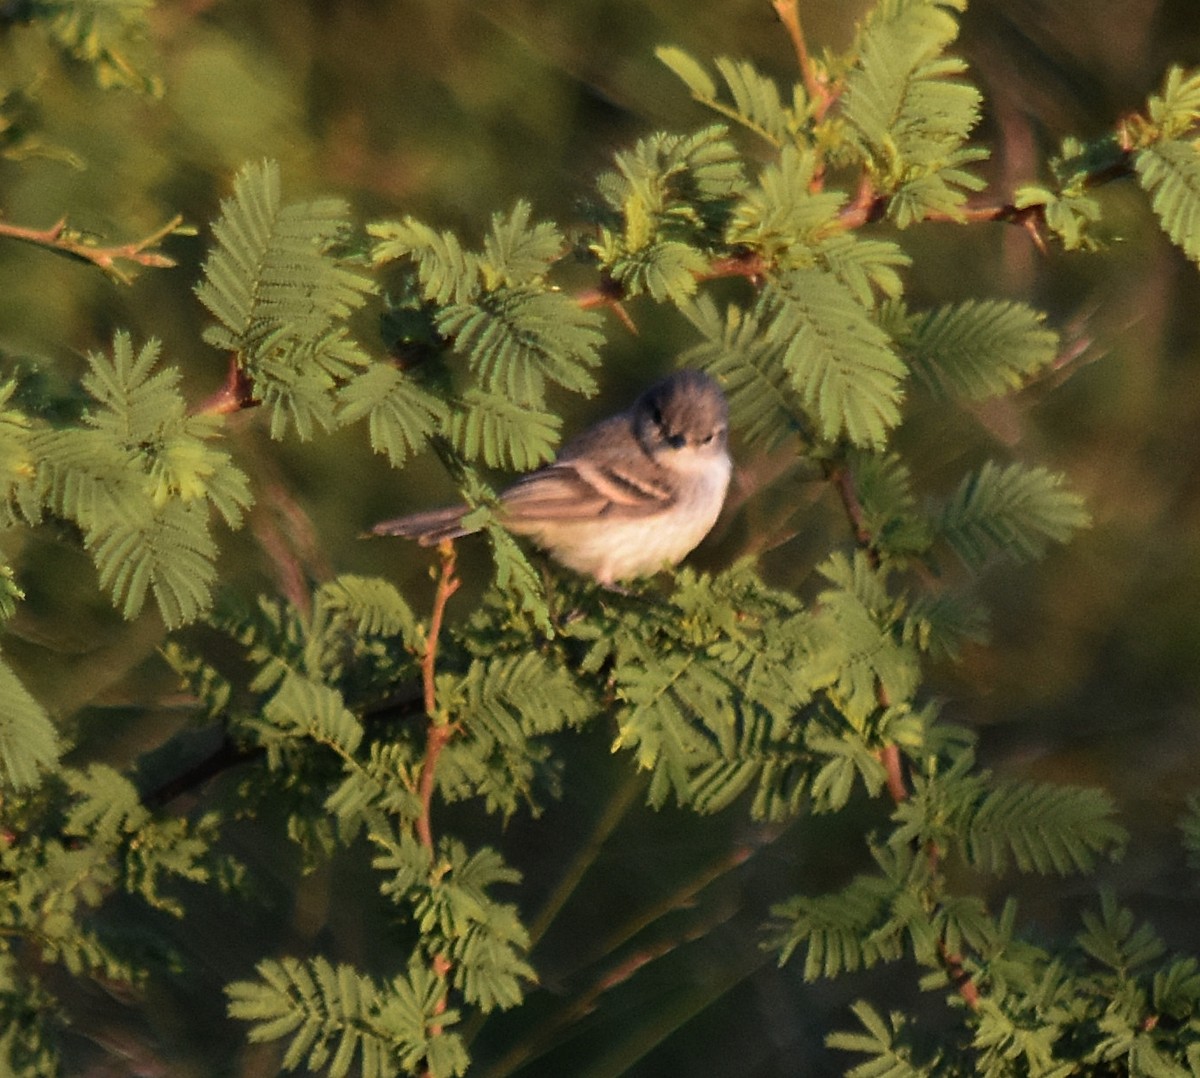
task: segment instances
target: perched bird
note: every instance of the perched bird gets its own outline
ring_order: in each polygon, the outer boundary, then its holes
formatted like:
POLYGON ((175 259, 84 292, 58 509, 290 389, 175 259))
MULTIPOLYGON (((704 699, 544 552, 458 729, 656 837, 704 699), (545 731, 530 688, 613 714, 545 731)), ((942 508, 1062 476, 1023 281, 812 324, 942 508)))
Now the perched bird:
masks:
MULTIPOLYGON (((523 477, 500 494, 498 520, 511 533, 528 536, 560 563, 605 585, 654 573, 683 559, 709 533, 723 505, 732 469, 727 449, 728 406, 721 388, 710 376, 695 370, 683 370, 650 387, 626 410, 592 426, 566 444, 555 461, 523 477)), ((377 524, 371 533, 412 538, 426 546, 470 533, 461 523, 469 509, 459 506, 422 512, 377 524)))

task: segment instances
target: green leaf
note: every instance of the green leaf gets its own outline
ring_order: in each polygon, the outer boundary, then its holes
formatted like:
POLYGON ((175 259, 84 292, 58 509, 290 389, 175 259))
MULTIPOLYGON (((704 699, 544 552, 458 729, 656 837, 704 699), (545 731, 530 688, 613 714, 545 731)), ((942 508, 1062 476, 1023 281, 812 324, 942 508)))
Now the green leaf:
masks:
POLYGON ((876 875, 859 875, 838 892, 817 896, 795 896, 771 909, 780 933, 773 943, 780 948, 780 964, 786 963, 797 949, 805 948, 803 978, 809 982, 873 967, 881 962, 894 961, 903 955, 903 937, 894 925, 884 929, 898 886, 891 879, 876 875))
POLYGON ((1003 555, 1018 563, 1041 558, 1050 542, 1065 542, 1077 530, 1088 525, 1090 519, 1080 496, 1064 489, 1064 478, 1041 467, 1029 468, 1016 464, 1004 467, 988 461, 978 472, 967 476, 942 511, 937 524, 938 530, 970 570, 979 572, 993 555, 1003 555))
POLYGON ((40 17, 55 40, 78 60, 92 66, 98 84, 103 88, 125 88, 157 96, 162 93, 162 79, 146 72, 145 41, 150 35, 149 15, 155 0, 72 0, 72 2, 39 5, 25 18, 40 17))
POLYGON ((1168 70, 1161 95, 1152 95, 1147 102, 1147 114, 1152 124, 1156 126, 1158 138, 1170 140, 1177 139, 1192 129, 1200 119, 1200 71, 1185 69, 1173 64, 1168 70))
MULTIPOLYGON (((940 395, 980 400, 1020 388, 1031 376, 1053 364, 1058 354, 1058 336, 1043 326, 1044 315, 1025 304, 1001 301, 972 300, 946 305, 922 315, 907 316, 899 326, 897 338, 911 371, 940 395)), ((892 316, 893 324, 901 321, 892 316)))
POLYGON ((833 1049, 867 1055, 870 1060, 846 1072, 850 1078, 929 1078, 942 1072, 935 1064, 925 1065, 914 1062, 912 1047, 905 1042, 909 1024, 907 1017, 901 1012, 891 1012, 886 1022, 867 1002, 859 1000, 852 1004, 851 1008, 861 1024, 864 1032, 834 1032, 827 1035, 824 1043, 833 1049))
POLYGON ((392 467, 399 467, 424 447, 426 438, 441 427, 448 415, 446 405, 397 368, 385 363, 372 363, 368 369, 350 380, 340 391, 339 424, 354 423, 366 415, 372 449, 377 453, 385 453, 392 467))
POLYGON ((1135 154, 1134 165, 1140 185, 1151 197, 1151 205, 1168 237, 1194 261, 1200 261, 1200 153, 1191 139, 1158 142, 1135 154))
POLYGON ((407 642, 414 643, 417 637, 416 620, 410 607, 392 582, 380 578, 359 576, 354 574, 341 574, 333 580, 321 585, 314 596, 314 609, 318 617, 336 616, 353 624, 363 634, 387 637, 402 636, 407 642))
POLYGON ((208 531, 207 512, 194 503, 169 502, 159 510, 115 512, 99 518, 86 527, 84 541, 95 562, 101 586, 108 590, 126 618, 131 619, 141 612, 148 594, 152 593, 165 624, 171 629, 195 620, 211 603, 211 589, 216 577, 216 545, 208 531))
POLYGON ((919 682, 919 664, 914 648, 896 639, 891 629, 900 607, 887 593, 885 576, 871 566, 866 552, 858 552, 852 560, 839 552, 828 557, 819 570, 832 585, 820 593, 819 606, 811 626, 812 645, 808 675, 813 683, 822 687, 854 730, 863 732, 870 717, 881 707, 881 696, 893 706, 911 699, 919 682))
POLYGON ((468 461, 481 459, 490 467, 502 467, 521 472, 528 471, 552 459, 559 439, 560 418, 556 414, 515 403, 506 396, 471 388, 463 394, 459 406, 451 415, 447 430, 456 448, 468 461))
POLYGON ((746 190, 735 206, 727 231, 729 244, 745 244, 757 251, 768 261, 782 269, 812 265, 819 245, 834 223, 845 201, 845 195, 837 191, 813 191, 813 182, 821 162, 815 151, 785 145, 777 160, 763 167, 754 186, 746 190))
POLYGON ((685 83, 697 98, 703 100, 714 100, 718 91, 716 85, 703 66, 684 50, 673 46, 660 46, 655 48, 655 56, 685 83))
POLYGON ((597 389, 590 371, 599 365, 599 348, 603 341, 598 312, 583 309, 565 294, 524 287, 505 287, 480 295, 473 304, 454 303, 441 310, 437 319, 439 332, 454 339, 455 350, 466 357, 486 391, 505 395, 521 406, 541 406, 547 380, 574 392, 590 395, 597 389))
POLYGON ((211 346, 237 354, 270 416, 272 437, 282 437, 290 424, 303 439, 311 436, 316 426, 328 428, 335 424, 334 392, 339 384, 371 361, 349 334, 346 322, 375 288, 369 279, 338 261, 333 251, 348 233, 348 206, 338 199, 282 205, 278 164, 267 162, 244 168, 235 180, 233 197, 222 201, 222 215, 212 227, 218 246, 208 255, 196 294, 217 320, 203 335, 211 346))
POLYGON ((639 768, 651 771, 650 802, 660 808, 672 792, 679 804, 687 804, 691 797, 691 772, 718 759, 733 755, 734 736, 731 687, 717 664, 705 661, 701 655, 678 652, 651 656, 642 649, 631 649, 614 672, 618 696, 623 701, 614 748, 633 750, 639 768))
POLYGON ((669 301, 679 306, 695 293, 698 285, 697 277, 708 268, 708 259, 703 252, 685 243, 672 240, 661 240, 635 248, 611 264, 611 274, 627 295, 632 296, 647 293, 658 303, 669 301))
POLYGON ((767 341, 783 346, 782 361, 794 388, 826 441, 835 441, 844 435, 854 445, 875 447, 883 445, 891 428, 899 421, 904 367, 890 347, 890 342, 846 286, 828 273, 817 270, 795 270, 765 292, 764 301, 773 318, 766 332, 767 341))
POLYGON ((877 453, 858 451, 850 454, 846 463, 852 476, 859 500, 866 532, 871 538, 871 547, 882 554, 899 559, 926 552, 933 539, 925 515, 918 509, 912 486, 912 476, 906 464, 894 453, 877 453))
POLYGON ((553 224, 544 221, 530 226, 531 205, 521 199, 507 216, 498 213, 493 216, 490 233, 485 237, 481 270, 484 280, 484 287, 490 290, 503 285, 512 287, 542 281, 549 265, 562 256, 565 246, 564 238, 553 224))
POLYGON ((368 226, 367 233, 378 241, 372 251, 373 263, 378 266, 394 261, 411 258, 416 262, 418 279, 424 299, 441 306, 453 303, 466 304, 473 299, 480 285, 480 261, 478 255, 465 250, 456 236, 448 231, 439 232, 411 216, 402 221, 377 223, 368 226))
POLYGON ((554 633, 547 604, 543 579, 535 570, 510 533, 492 521, 488 521, 484 528, 492 548, 495 570, 495 584, 498 589, 515 598, 521 610, 527 614, 542 632, 554 633))
POLYGON ((382 986, 345 964, 335 967, 322 957, 303 961, 285 956, 282 960, 266 959, 257 965, 258 980, 234 982, 226 987, 229 1016, 253 1023, 248 1036, 253 1044, 290 1038, 283 1060, 284 1069, 327 1069, 332 1078, 344 1078, 356 1061, 363 1078, 392 1078, 402 1071, 415 1071, 427 1060, 431 1071, 436 1058, 438 1074, 453 1076, 465 1073, 466 1055, 458 1035, 440 1032, 458 1019, 455 1011, 445 1008, 439 980, 414 958, 407 973, 382 986))
POLYGON ((85 771, 69 770, 66 775, 67 783, 79 799, 68 812, 64 825, 65 833, 78 837, 93 837, 101 842, 114 843, 126 835, 135 832, 149 820, 149 811, 142 806, 136 786, 117 771, 107 765, 91 763, 85 771))
POLYGON ((263 710, 263 718, 273 725, 287 732, 306 736, 331 748, 342 758, 353 757, 362 740, 363 732, 360 722, 347 708, 341 694, 328 686, 299 674, 289 672, 263 710))
POLYGON ((993 787, 983 798, 967 822, 965 853, 970 863, 986 871, 1002 875, 1011 861, 1023 872, 1055 873, 1090 872, 1100 857, 1117 854, 1127 838, 1123 829, 1112 820, 1115 810, 1110 798, 1100 790, 1012 781, 993 787))
POLYGON ((1124 976, 1128 976, 1160 958, 1166 950, 1164 943, 1147 923, 1137 924, 1133 913, 1120 905, 1113 890, 1106 887, 1100 893, 1101 907, 1099 916, 1087 909, 1081 914, 1085 928, 1076 938, 1079 946, 1095 960, 1124 976))
POLYGON ((748 312, 736 304, 729 304, 723 316, 709 296, 700 296, 695 302, 682 307, 682 313, 704 338, 704 342, 687 351, 681 359, 685 365, 704 369, 721 383, 730 405, 730 427, 749 444, 760 444, 768 451, 803 429, 801 403, 781 359, 782 345, 767 341, 762 330, 762 319, 758 310, 748 312))
POLYGON ((57 732, 45 710, 26 689, 6 662, 0 661, 0 779, 6 788, 30 788, 40 782, 40 772, 56 770, 60 749, 57 732))
POLYGON ((984 151, 963 146, 979 117, 982 97, 978 89, 961 78, 966 69, 961 61, 943 54, 959 33, 957 21, 948 9, 962 10, 966 5, 956 0, 941 2, 887 3, 876 7, 862 29, 857 45, 858 61, 847 76, 842 101, 843 116, 856 133, 881 193, 890 195, 888 212, 901 228, 932 214, 958 217, 967 191, 981 189, 982 181, 964 169, 987 155, 984 151))
POLYGON ((732 99, 732 104, 719 100, 717 85, 702 65, 686 52, 676 47, 660 47, 655 50, 656 57, 669 68, 688 86, 693 98, 713 110, 745 127, 777 148, 791 142, 799 131, 806 106, 802 86, 796 85, 793 89, 794 107, 784 106, 777 84, 746 61, 720 57, 715 62, 732 99))
POLYGON ((727 218, 729 204, 745 182, 740 155, 729 141, 727 127, 714 125, 687 136, 659 133, 639 141, 632 150, 616 154, 615 170, 601 175, 598 184, 602 198, 619 219, 620 231, 602 228, 599 240, 591 247, 604 268, 659 241, 673 240, 694 247, 702 237, 718 238, 727 218))

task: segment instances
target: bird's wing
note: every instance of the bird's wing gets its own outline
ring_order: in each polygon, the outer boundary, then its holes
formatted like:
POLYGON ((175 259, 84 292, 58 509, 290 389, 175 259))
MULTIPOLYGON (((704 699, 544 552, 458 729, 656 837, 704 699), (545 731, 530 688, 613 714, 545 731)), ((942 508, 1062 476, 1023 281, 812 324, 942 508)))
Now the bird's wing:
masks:
POLYGON ((664 510, 674 503, 674 494, 657 478, 647 477, 615 460, 595 461, 576 457, 550 465, 521 479, 501 495, 502 519, 514 525, 541 520, 583 520, 599 517, 622 519, 636 519, 664 510))

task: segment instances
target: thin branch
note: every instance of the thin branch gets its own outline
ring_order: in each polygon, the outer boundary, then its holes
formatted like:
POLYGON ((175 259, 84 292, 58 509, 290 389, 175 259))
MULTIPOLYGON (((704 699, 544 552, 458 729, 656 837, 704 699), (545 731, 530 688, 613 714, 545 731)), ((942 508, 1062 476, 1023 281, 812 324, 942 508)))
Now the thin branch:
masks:
POLYGON ((824 466, 825 475, 837 492, 851 527, 856 544, 865 550, 874 565, 878 565, 879 556, 873 545, 874 538, 867 524, 865 512, 859 498, 853 475, 848 466, 843 462, 826 462, 824 466))
POLYGON ((193 409, 193 415, 226 415, 257 406, 261 403, 254 395, 252 382, 240 362, 237 353, 230 356, 225 382, 217 390, 193 409))
POLYGON ((800 20, 797 0, 772 0, 772 6, 792 41, 805 90, 814 107, 814 118, 820 120, 828 110, 835 96, 817 72, 812 60, 800 20))
POLYGON ((428 722, 425 754, 418 788, 421 808, 416 824, 417 836, 423 847, 432 852, 434 846, 431 822, 432 801, 436 776, 436 766, 442 750, 454 733, 453 726, 437 717, 436 684, 436 658, 447 602, 462 584, 455 574, 456 552, 451 540, 443 540, 438 547, 441 565, 421 667, 424 705, 428 722))
POLYGON ((879 752, 879 758, 885 769, 888 792, 897 806, 907 800, 909 796, 909 791, 904 774, 901 755, 898 746, 894 743, 889 743, 881 748, 879 752))
POLYGON ((90 242, 83 232, 69 227, 65 216, 48 229, 36 229, 0 221, 0 236, 39 246, 78 260, 91 263, 122 283, 130 283, 132 277, 117 265, 121 262, 130 262, 147 268, 171 268, 177 264, 172 258, 154 249, 166 237, 179 230, 183 222, 182 216, 177 215, 164 225, 142 239, 125 244, 103 247, 90 242))

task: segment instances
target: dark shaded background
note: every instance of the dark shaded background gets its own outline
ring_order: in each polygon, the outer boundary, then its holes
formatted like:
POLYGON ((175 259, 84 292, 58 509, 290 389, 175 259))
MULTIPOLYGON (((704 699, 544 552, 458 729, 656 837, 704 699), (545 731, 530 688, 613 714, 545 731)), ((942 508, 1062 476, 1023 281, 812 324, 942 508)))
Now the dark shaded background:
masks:
MULTIPOLYGON (((160 339, 197 400, 221 382, 224 359, 200 342, 204 314, 190 292, 206 250, 204 229, 243 162, 269 156, 281 161, 287 198, 340 194, 361 222, 409 213, 478 238, 491 213, 523 197, 564 225, 614 150, 657 128, 686 129, 708 119, 651 53, 658 43, 751 59, 786 83, 795 77, 791 48, 765 0, 495 0, 262 0, 163 2, 153 17, 152 61, 166 84, 162 102, 97 91, 87 70, 60 64, 42 86, 37 110, 45 140, 78 156, 0 163, 0 210, 14 222, 44 227, 61 215, 114 241, 147 233, 178 210, 202 232, 168 241, 180 268, 144 274, 131 289, 37 249, 0 242, 0 359, 42 366, 51 385, 78 375, 83 352, 107 347, 117 326, 160 339)), ((1060 380, 967 413, 914 403, 899 442, 925 491, 943 492, 984 456, 1014 457, 1062 469, 1089 499, 1095 527, 1038 567, 998 572, 985 584, 994 613, 992 641, 934 679, 950 717, 980 730, 982 757, 1000 772, 1105 786, 1118 800, 1135 838, 1123 863, 1101 874, 1178 949, 1200 950, 1195 881, 1184 871, 1173 828, 1200 761, 1200 617, 1197 271, 1159 235, 1142 198, 1128 182, 1103 188, 1105 254, 1038 254, 1023 232, 1005 225, 931 226, 906 234, 913 306, 976 295, 1021 298, 1040 306, 1081 356, 1060 380)), ((863 994, 884 1005, 912 991, 913 971, 902 966, 814 987, 758 950, 759 927, 774 900, 837 886, 862 862, 862 831, 880 821, 880 805, 762 835, 738 808, 700 826, 680 811, 643 812, 629 758, 609 756, 607 731, 564 742, 566 795, 540 818, 483 824, 468 808, 445 813, 440 824, 498 844, 527 877, 515 897, 531 921, 576 856, 588 869, 533 954, 544 984, 522 1009, 473 1029, 479 1075, 804 1075, 839 1074, 847 1063, 821 1048, 825 1032, 852 1024, 845 1004, 863 994), (637 965, 636 977, 603 992, 590 989, 637 965)), ((115 904, 114 921, 139 946, 161 928, 175 940, 178 973, 156 977, 141 996, 60 984, 80 1018, 69 1039, 72 1074, 271 1075, 277 1050, 242 1046, 243 1029, 224 1020, 221 987, 266 954, 320 952, 384 975, 402 961, 360 850, 307 877, 281 838, 283 821, 260 818, 233 826, 229 846, 252 865, 263 904, 192 895, 188 922, 175 927, 115 904)), ((1022 182, 1046 178, 1045 157, 1065 134, 1098 135, 1160 86, 1167 64, 1198 62, 1200 11, 1187 0, 974 0, 960 45, 989 101, 981 133, 997 150, 988 170, 998 199, 1022 182)), ((152 616, 126 625, 107 608, 85 559, 49 527, 8 541, 29 597, 4 646, 29 686, 77 732, 80 760, 99 755, 123 766, 170 739, 188 719, 157 651, 162 629, 152 616)), ((361 543, 355 536, 372 520, 446 497, 452 487, 432 458, 396 473, 370 453, 362 427, 302 444, 270 444, 249 416, 237 419, 236 446, 260 499, 250 527, 229 541, 221 573, 233 588, 277 591, 268 545, 297 507, 310 518, 325 568, 398 578, 420 609, 428 600, 427 557, 403 545, 361 543)), ((774 581, 803 590, 828 544, 849 539, 833 497, 802 468, 765 487, 751 482, 745 504, 696 558, 714 567, 753 547, 774 581)), ((614 408, 691 342, 678 319, 638 310, 638 339, 613 325, 599 400, 564 403, 568 430, 614 408)), ((1011 880, 1036 934, 1071 933, 1096 880, 1011 880)), ((862 4, 801 0, 811 44, 845 47, 862 4)), ((0 64, 34 64, 43 53, 27 31, 14 27, 0 45, 0 64)), ((153 762, 163 776, 204 750, 203 735, 153 762)), ((241 776, 230 773, 196 796, 227 799, 241 776)), ((486 572, 485 554, 467 551, 467 571, 486 572)), ((940 1001, 929 1000, 927 1021, 945 1021, 940 1001)))

